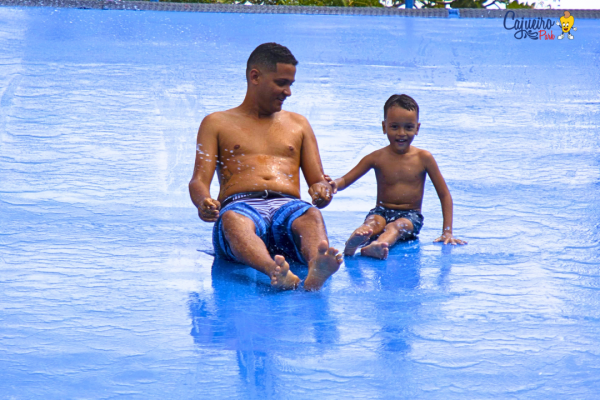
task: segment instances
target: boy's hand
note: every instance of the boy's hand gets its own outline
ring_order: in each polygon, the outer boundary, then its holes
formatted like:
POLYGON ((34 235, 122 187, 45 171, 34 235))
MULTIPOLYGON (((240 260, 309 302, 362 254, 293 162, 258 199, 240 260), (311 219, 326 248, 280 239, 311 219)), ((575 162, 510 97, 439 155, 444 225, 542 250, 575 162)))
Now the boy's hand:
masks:
POLYGON ((328 175, 325 174, 324 177, 327 182, 331 185, 332 189, 332 193, 335 194, 338 192, 339 187, 339 183, 338 182, 342 179, 333 179, 328 175))
POLYGON ((459 244, 463 245, 468 243, 467 242, 457 238, 453 237, 452 233, 448 232, 444 232, 440 237, 434 240, 434 242, 443 242, 443 244, 450 244, 454 245, 459 244))
POLYGON ((332 188, 332 192, 334 195, 337 191, 337 187, 334 185, 336 185, 335 180, 332 179, 329 175, 325 174, 323 175, 326 182, 329 183, 332 188))
MULTIPOLYGON (((326 181, 314 183, 309 189, 309 195, 311 196, 313 205, 314 205, 318 208, 323 208, 327 206, 331 202, 332 198, 332 192, 330 184, 326 181)), ((332 179, 327 176, 325 176, 327 180, 327 178, 332 179)))
POLYGON ((198 212, 200 219, 206 222, 214 222, 218 219, 219 215, 220 206, 220 202, 214 199, 208 197, 203 200, 200 207, 198 207, 198 212))

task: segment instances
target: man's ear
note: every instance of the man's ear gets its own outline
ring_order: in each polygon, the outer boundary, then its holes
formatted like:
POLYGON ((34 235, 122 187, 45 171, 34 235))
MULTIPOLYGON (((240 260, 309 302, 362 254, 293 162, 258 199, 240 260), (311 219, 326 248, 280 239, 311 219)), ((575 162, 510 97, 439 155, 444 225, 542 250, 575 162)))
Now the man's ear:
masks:
POLYGON ((258 69, 254 68, 252 69, 251 69, 248 75, 248 81, 253 84, 258 84, 261 73, 258 69))
POLYGON ((383 134, 386 134, 385 121, 386 120, 382 121, 382 126, 383 134))

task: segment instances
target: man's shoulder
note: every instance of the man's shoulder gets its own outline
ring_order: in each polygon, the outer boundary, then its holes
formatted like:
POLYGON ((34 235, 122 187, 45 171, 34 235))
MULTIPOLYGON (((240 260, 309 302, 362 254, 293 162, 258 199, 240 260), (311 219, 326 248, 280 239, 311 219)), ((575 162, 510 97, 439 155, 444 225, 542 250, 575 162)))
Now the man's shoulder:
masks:
POLYGON ((303 124, 308 124, 308 122, 307 118, 300 114, 294 112, 282 110, 278 113, 280 118, 283 120, 294 123, 303 124))
POLYGON ((233 108, 232 110, 220 111, 214 112, 204 117, 201 124, 201 130, 207 132, 212 132, 215 134, 225 132, 227 131, 227 127, 232 124, 230 123, 239 117, 233 108))
POLYGON ((236 114, 231 110, 226 110, 224 111, 219 111, 211 113, 206 116, 205 117, 202 122, 208 124, 219 124, 230 118, 236 114))

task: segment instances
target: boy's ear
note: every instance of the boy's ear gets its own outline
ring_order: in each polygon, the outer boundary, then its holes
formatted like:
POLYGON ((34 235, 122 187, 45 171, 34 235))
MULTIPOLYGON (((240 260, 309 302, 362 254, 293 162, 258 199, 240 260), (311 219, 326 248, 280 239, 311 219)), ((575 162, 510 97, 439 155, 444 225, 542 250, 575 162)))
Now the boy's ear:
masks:
POLYGON ((417 126, 417 127, 416 131, 415 136, 418 135, 421 124, 422 123, 418 123, 417 126))
POLYGON ((383 134, 386 134, 385 124, 385 120, 383 121, 382 122, 382 126, 383 134))

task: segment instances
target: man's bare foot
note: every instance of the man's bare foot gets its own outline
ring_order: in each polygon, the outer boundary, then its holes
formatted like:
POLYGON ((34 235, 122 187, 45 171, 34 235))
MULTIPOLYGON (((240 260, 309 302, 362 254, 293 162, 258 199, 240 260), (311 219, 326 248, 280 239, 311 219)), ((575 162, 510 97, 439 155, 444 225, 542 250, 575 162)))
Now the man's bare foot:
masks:
POLYGON ((363 225, 356 229, 346 243, 344 251, 344 256, 353 256, 355 253, 358 247, 364 244, 369 240, 373 233, 373 229, 363 225))
POLYGON ((375 258, 382 259, 382 260, 387 258, 389 253, 389 246, 387 243, 374 241, 370 245, 366 246, 361 249, 361 255, 367 256, 375 258))
POLYGON ((304 284, 304 289, 310 291, 319 290, 327 279, 339 269, 339 267, 343 260, 342 256, 337 249, 329 247, 326 241, 322 241, 318 246, 318 255, 313 259, 309 261, 309 272, 304 284))
POLYGON ((300 281, 298 277, 290 271, 289 266, 284 257, 280 255, 277 255, 273 258, 276 264, 276 268, 274 270, 271 274, 271 285, 276 288, 284 290, 296 289, 300 281))

